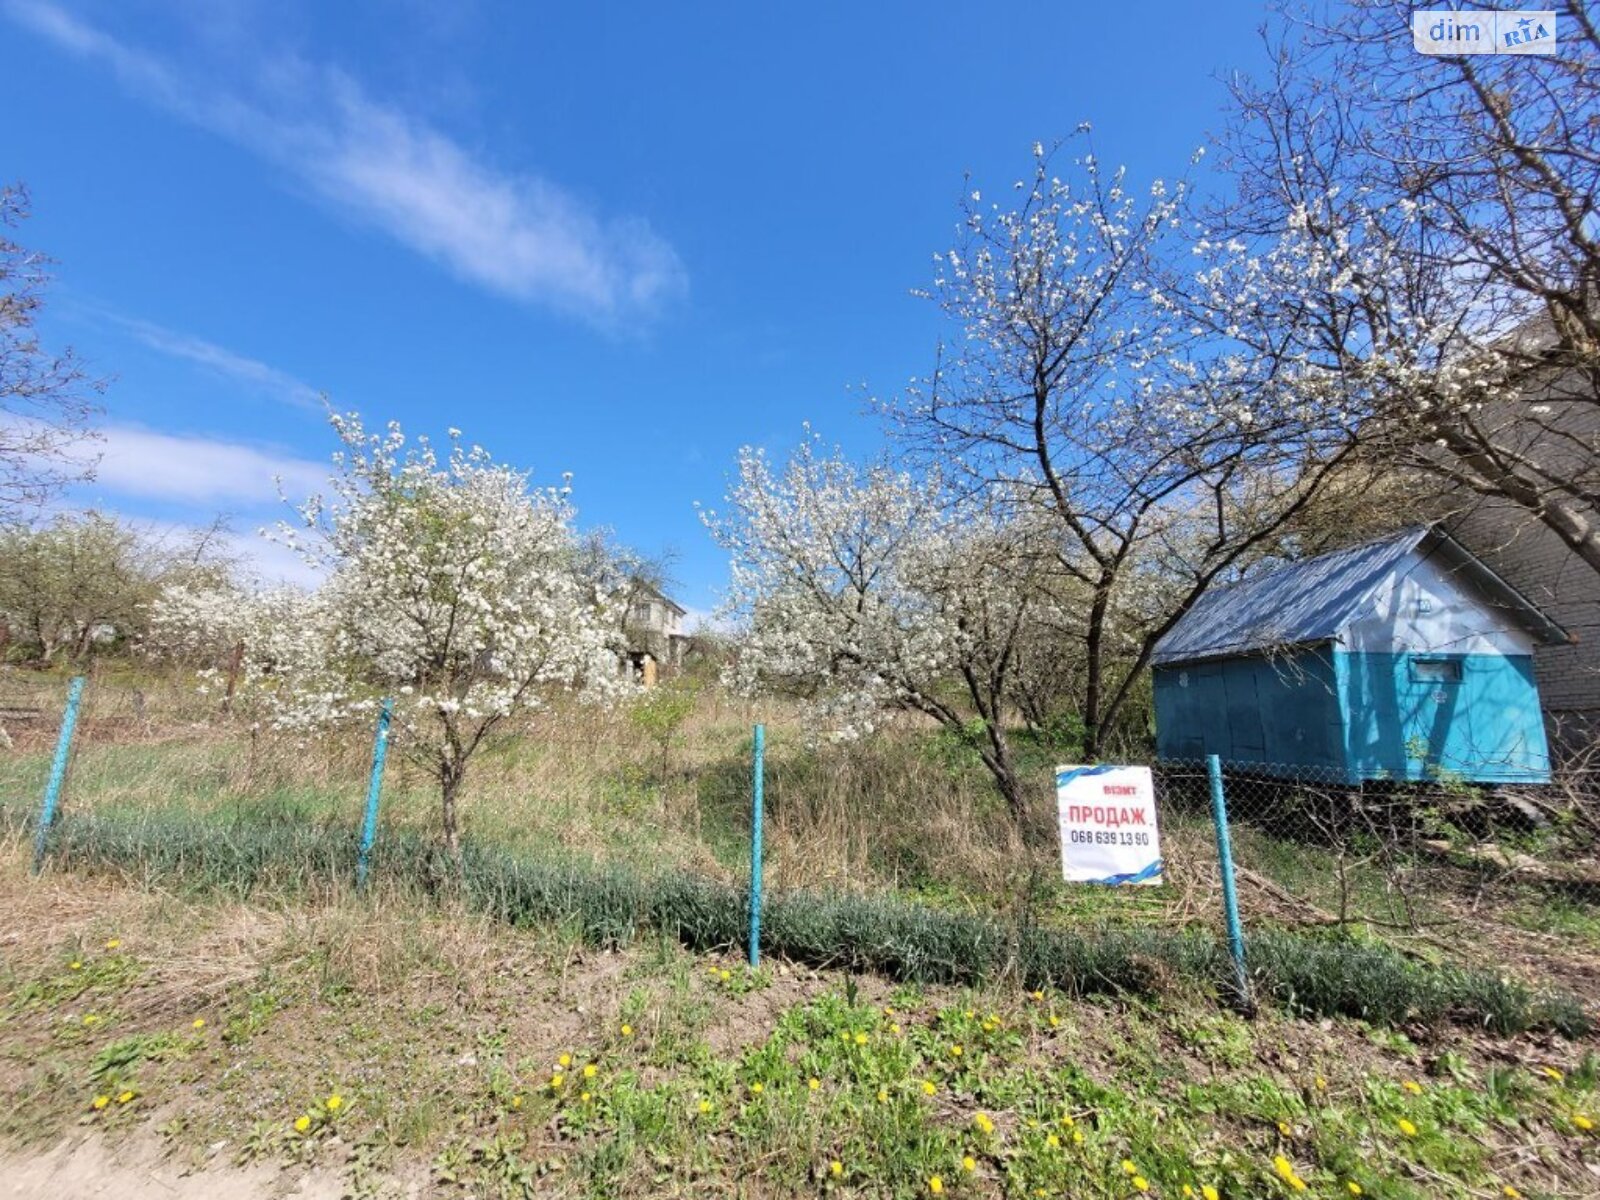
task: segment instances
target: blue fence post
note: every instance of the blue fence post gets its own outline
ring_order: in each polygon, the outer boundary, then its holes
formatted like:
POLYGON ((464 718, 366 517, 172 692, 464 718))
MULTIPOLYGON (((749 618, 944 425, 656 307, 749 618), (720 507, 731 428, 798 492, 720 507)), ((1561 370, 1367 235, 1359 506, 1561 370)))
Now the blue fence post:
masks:
POLYGON ((376 834, 382 778, 386 757, 392 711, 392 699, 384 698, 380 705, 375 739, 372 765, 358 855, 356 881, 358 890, 364 889, 368 873, 370 856, 376 834))
POLYGON ((49 832, 54 821, 70 757, 70 752, 82 696, 86 681, 85 676, 75 676, 70 682, 58 739, 44 795, 36 833, 34 861, 32 869, 36 873, 40 870, 46 849, 49 832))
POLYGON ((1238 911, 1228 820, 1220 759, 1217 754, 1207 756, 1208 771, 1228 939, 1234 970, 1237 998, 1241 1006, 1248 1011, 1254 1006, 1250 993, 1243 934, 1238 911))
POLYGON ((752 820, 751 871, 748 957, 751 968, 759 967, 760 949, 760 925, 762 901, 763 799, 764 779, 764 724, 756 724, 754 728, 752 782, 752 820))

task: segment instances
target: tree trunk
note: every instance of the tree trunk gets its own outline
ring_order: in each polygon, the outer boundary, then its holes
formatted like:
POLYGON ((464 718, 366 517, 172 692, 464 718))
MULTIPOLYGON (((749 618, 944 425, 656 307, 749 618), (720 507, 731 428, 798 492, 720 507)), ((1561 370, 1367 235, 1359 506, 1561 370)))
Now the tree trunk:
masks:
POLYGON ((1101 696, 1103 688, 1103 664, 1105 624, 1110 600, 1110 583, 1103 574, 1096 586, 1089 613, 1085 642, 1086 660, 1086 683, 1081 715, 1084 728, 1083 745, 1083 758, 1091 762, 1099 755, 1103 734, 1101 723, 1101 696))
POLYGON ((446 759, 440 762, 442 836, 444 846, 454 864, 459 868, 462 861, 458 827, 456 800, 458 791, 464 775, 463 766, 446 759))

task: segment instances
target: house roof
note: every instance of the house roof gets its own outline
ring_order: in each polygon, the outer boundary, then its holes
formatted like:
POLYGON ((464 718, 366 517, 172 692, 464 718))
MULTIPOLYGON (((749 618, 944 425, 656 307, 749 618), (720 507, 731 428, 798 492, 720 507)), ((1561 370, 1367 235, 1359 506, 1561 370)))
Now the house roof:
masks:
POLYGON ((1568 642, 1568 634, 1539 608, 1438 527, 1415 526, 1386 537, 1288 565, 1206 593, 1155 646, 1152 665, 1240 655, 1330 640, 1338 636, 1372 586, 1414 554, 1437 559, 1454 574, 1467 580, 1506 617, 1545 643, 1568 642))

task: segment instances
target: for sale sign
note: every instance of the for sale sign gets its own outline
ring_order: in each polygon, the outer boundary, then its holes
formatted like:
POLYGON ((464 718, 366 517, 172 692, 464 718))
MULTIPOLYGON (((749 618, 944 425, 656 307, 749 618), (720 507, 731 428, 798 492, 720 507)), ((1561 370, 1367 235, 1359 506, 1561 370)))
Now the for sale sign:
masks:
POLYGON ((1058 766, 1056 776, 1059 821, 1064 877, 1068 881, 1107 885, 1160 884, 1162 868, 1152 776, 1147 766, 1058 766))

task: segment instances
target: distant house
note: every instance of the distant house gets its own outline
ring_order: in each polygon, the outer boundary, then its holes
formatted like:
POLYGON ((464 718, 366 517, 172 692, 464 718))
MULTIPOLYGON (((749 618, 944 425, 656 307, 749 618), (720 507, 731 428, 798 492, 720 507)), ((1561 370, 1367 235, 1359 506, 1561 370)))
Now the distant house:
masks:
POLYGON ((654 586, 640 581, 633 586, 627 605, 624 630, 627 643, 626 668, 646 687, 654 686, 663 673, 670 674, 681 667, 690 640, 682 625, 688 612, 654 586))
POLYGON ((1478 782, 1541 782, 1549 779, 1549 753, 1534 673, 1534 648, 1566 642, 1566 630, 1438 527, 1414 527, 1385 538, 1294 564, 1208 593, 1159 642, 1152 659, 1158 750, 1163 757, 1191 758, 1209 754, 1271 774, 1306 775, 1347 784, 1376 779, 1421 780, 1443 772, 1478 782))

